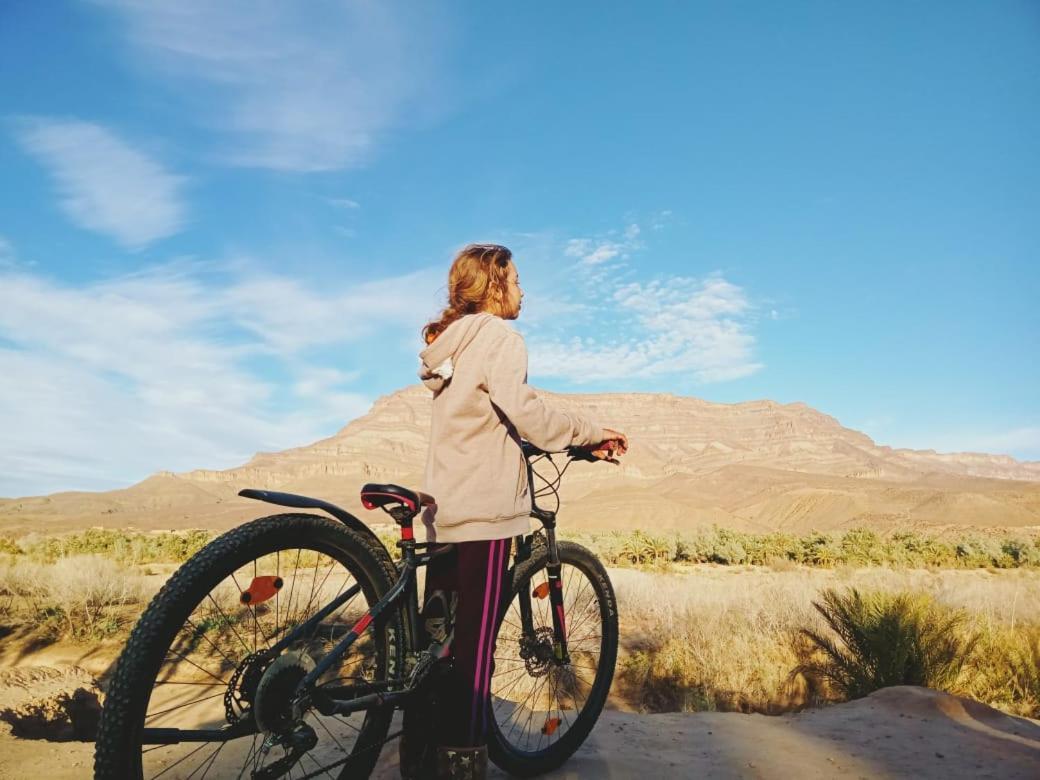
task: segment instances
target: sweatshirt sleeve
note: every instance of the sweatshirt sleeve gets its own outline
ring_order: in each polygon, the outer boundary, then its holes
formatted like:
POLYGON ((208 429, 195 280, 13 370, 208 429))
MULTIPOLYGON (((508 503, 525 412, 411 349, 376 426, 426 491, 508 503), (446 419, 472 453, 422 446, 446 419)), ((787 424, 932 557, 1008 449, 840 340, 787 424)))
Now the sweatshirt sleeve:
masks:
POLYGON ((541 449, 549 451, 561 451, 572 445, 582 446, 601 443, 605 438, 602 428, 579 416, 552 408, 537 396, 527 381, 527 352, 522 336, 508 329, 494 348, 487 365, 487 382, 490 398, 514 426, 522 437, 541 449))

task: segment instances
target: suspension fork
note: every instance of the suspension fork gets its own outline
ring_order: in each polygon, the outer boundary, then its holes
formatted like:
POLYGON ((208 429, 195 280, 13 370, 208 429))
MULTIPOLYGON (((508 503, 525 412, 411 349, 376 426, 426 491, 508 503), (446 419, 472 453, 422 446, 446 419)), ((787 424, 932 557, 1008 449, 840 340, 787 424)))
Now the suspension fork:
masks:
MULTIPOLYGON (((540 520, 544 528, 547 546, 548 558, 547 566, 548 590, 554 637, 553 649, 557 663, 564 664, 570 663, 566 634, 566 624, 561 573, 561 565, 555 531, 556 523, 556 511, 540 509, 534 502, 535 491, 533 477, 533 471, 528 464, 528 480, 532 504, 532 516, 540 520)), ((525 583, 520 602, 522 623, 525 633, 533 637, 533 618, 531 614, 530 594, 525 583)))
POLYGON ((562 580, 561 575, 561 565, 554 525, 546 527, 546 535, 548 551, 547 575, 549 590, 548 594, 552 617, 554 637, 554 653, 558 662, 564 664, 570 663, 567 641, 562 580))

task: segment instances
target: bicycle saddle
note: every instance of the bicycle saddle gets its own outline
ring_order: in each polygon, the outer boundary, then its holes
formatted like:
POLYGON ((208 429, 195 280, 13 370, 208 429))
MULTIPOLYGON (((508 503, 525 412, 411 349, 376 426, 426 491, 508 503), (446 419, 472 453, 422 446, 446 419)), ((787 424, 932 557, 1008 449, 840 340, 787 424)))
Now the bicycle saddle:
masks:
POLYGON ((432 505, 436 503, 434 497, 393 484, 380 484, 370 483, 364 485, 361 490, 361 500, 364 507, 370 510, 393 503, 401 503, 407 507, 413 512, 418 512, 421 507, 432 505))

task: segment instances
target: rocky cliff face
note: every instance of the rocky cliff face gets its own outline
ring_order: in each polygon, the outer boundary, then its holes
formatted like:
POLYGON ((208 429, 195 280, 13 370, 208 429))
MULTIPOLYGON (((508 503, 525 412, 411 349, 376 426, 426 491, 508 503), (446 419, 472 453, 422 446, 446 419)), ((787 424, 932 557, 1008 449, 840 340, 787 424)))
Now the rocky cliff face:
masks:
MULTIPOLYGON (((1040 481, 1040 463, 1021 463, 1007 456, 972 453, 943 454, 878 446, 867 435, 841 426, 838 421, 801 403, 785 404, 768 401, 722 404, 664 394, 622 394, 568 395, 540 393, 551 404, 588 416, 629 433, 633 446, 623 471, 628 475, 648 477, 684 473, 695 474, 739 464, 839 476, 912 480, 932 471, 967 476, 1040 481)), ((264 480, 269 485, 322 474, 387 476, 420 473, 426 451, 431 407, 428 393, 418 385, 378 399, 368 414, 354 421, 333 436, 310 445, 281 452, 259 454, 242 467, 223 471, 193 471, 181 476, 198 481, 236 482, 245 477, 264 480)))
MULTIPOLYGON (((548 403, 586 415, 629 434, 632 446, 622 466, 580 464, 567 473, 562 518, 578 527, 684 527, 710 522, 749 528, 826 528, 859 524, 917 524, 1001 526, 1040 525, 1040 463, 1022 463, 1006 456, 971 453, 943 454, 885 447, 802 403, 780 404, 768 400, 726 405, 666 394, 613 394, 567 395, 543 393, 548 403)), ((364 481, 390 481, 419 487, 426 453, 431 406, 428 391, 416 385, 379 399, 368 413, 329 438, 284 452, 258 454, 243 466, 221 471, 198 470, 182 474, 158 474, 127 490, 98 494, 67 494, 0 504, 0 520, 5 526, 28 518, 150 526, 230 524, 258 509, 234 494, 247 486, 307 492, 340 502, 360 513, 356 491, 364 481)))

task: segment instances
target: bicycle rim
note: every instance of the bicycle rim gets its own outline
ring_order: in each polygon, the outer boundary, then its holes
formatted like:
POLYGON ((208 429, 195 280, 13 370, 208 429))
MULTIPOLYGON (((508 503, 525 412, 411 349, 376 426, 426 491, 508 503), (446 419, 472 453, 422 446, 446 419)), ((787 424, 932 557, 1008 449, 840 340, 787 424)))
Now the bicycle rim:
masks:
POLYGON ((570 664, 562 665, 555 660, 545 555, 521 568, 516 575, 512 597, 503 615, 496 644, 491 690, 491 716, 489 744, 497 764, 516 774, 536 774, 562 764, 583 742, 600 714, 613 678, 617 647, 617 617, 613 591, 604 569, 590 552, 576 545, 560 543, 561 572, 570 664), (532 631, 524 630, 520 604, 525 592, 531 594, 532 631))

